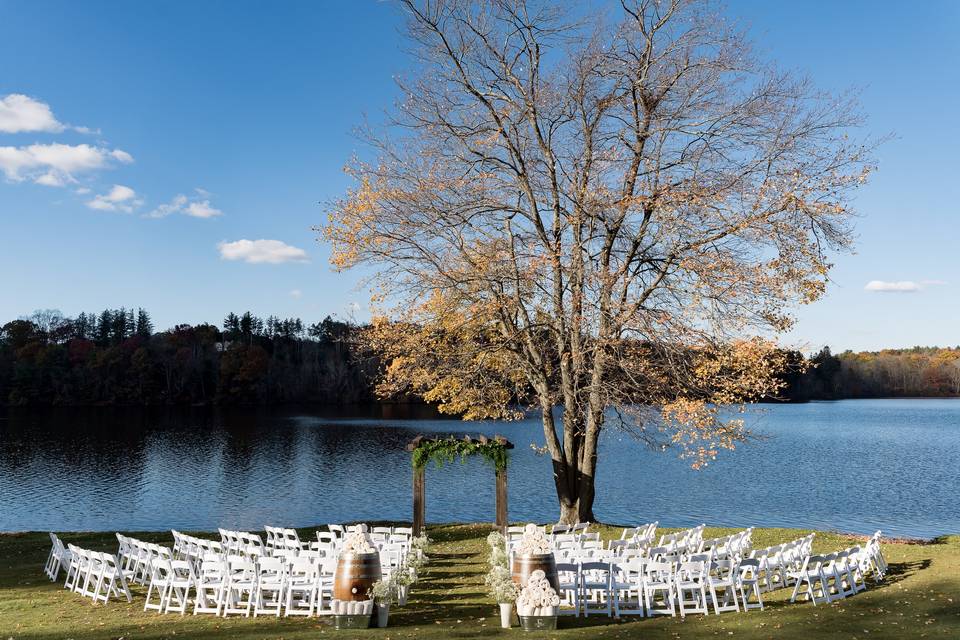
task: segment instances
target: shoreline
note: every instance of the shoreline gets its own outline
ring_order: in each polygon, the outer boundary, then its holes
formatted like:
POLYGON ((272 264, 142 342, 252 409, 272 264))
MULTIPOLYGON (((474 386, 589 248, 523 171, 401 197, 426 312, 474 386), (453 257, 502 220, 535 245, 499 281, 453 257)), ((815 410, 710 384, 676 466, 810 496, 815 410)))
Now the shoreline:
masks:
MULTIPOLYGON (((828 529, 754 526, 754 530, 794 532, 799 535, 811 532, 831 535, 855 541, 865 541, 872 535, 828 529)), ((890 544, 925 545, 942 544, 945 539, 954 536, 960 536, 960 532, 945 532, 931 538, 900 536, 882 536, 881 541, 890 544)), ((123 529, 101 530, 49 530, 58 535, 95 535, 115 533, 123 533, 127 534, 142 533, 152 535, 171 532, 171 528, 164 529, 123 529)), ((485 526, 493 530, 497 526, 492 522, 476 522, 453 521, 449 522, 426 522, 427 529, 470 526, 485 526)), ((352 525, 362 522, 371 526, 412 526, 412 521, 396 520, 367 520, 365 521, 350 521, 344 524, 352 525)), ((46 534, 48 530, 35 530, 13 531, 0 530, 0 537, 10 537, 46 534)), ((635 526, 615 523, 598 522, 590 524, 618 530, 635 526)), ((216 531, 201 529, 184 529, 183 533, 193 534, 216 535, 216 531)), ((323 524, 291 527, 295 529, 323 531, 327 525, 323 524)), ((745 528, 741 526, 718 526, 706 523, 709 528, 736 531, 745 528)), ((658 531, 670 532, 682 530, 686 527, 658 526, 658 531)), ((526 521, 511 521, 511 526, 526 524, 526 521)), ((553 522, 537 522, 542 526, 550 526, 553 522)))

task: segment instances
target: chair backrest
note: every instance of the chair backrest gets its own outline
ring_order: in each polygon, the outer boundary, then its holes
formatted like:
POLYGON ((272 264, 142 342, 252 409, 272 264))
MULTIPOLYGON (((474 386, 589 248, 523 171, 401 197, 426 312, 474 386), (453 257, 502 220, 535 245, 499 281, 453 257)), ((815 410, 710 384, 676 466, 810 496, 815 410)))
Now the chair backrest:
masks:
MULTIPOLYGON (((571 526, 567 524, 562 524, 558 523, 551 526, 550 534, 555 536, 559 534, 568 534, 571 530, 571 526)), ((520 527, 521 531, 522 534, 522 527, 520 527)))
POLYGON ((646 560, 643 565, 643 569, 644 575, 656 579, 671 578, 675 572, 676 564, 672 562, 667 562, 656 560, 646 560))
POLYGON ((345 526, 338 524, 328 524, 328 531, 335 534, 339 539, 343 538, 345 534, 345 526))
POLYGON ((265 525, 264 527, 265 533, 265 546, 271 549, 277 547, 278 534, 281 530, 279 528, 265 525))
POLYGON ((611 566, 609 562, 597 561, 588 561, 580 564, 581 575, 586 574, 591 574, 591 578, 595 580, 601 576, 608 577, 611 571, 611 566))
POLYGON ((658 559, 664 556, 673 554, 676 550, 675 545, 668 545, 664 546, 648 547, 647 556, 652 559, 658 559))
POLYGON ((206 555, 201 561, 199 572, 199 578, 206 582, 215 582, 224 578, 226 571, 226 563, 223 557, 206 555))
POLYGON ((721 560, 714 560, 710 566, 710 573, 720 578, 726 578, 732 575, 736 571, 738 562, 730 559, 723 559, 721 560))
POLYGON ((707 574, 707 563, 700 561, 687 561, 679 563, 677 570, 678 577, 682 579, 693 580, 703 579, 707 574))
POLYGON ((335 533, 331 532, 326 532, 316 531, 316 538, 318 543, 325 544, 336 545, 338 539, 335 533))
POLYGON ((227 563, 227 578, 232 581, 241 580, 248 580, 254 578, 257 573, 257 566, 255 562, 247 557, 239 556, 228 556, 227 563))
POLYGON ((290 559, 288 573, 292 579, 315 579, 319 578, 319 567, 311 558, 305 557, 295 557, 290 559))
POLYGON ((413 536, 413 531, 412 527, 393 527, 393 535, 404 535, 408 537, 408 538, 413 536))
POLYGON ((257 570, 260 577, 280 577, 285 571, 287 562, 281 558, 264 556, 258 559, 257 564, 257 570))
POLYGON ((376 534, 384 534, 388 536, 393 533, 393 528, 388 526, 378 526, 372 528, 371 533, 376 534))
POLYGON ((589 528, 590 522, 585 522, 583 523, 579 523, 575 524, 570 527, 570 533, 587 533, 589 528))
POLYGON ((337 558, 320 558, 316 561, 316 565, 321 576, 333 576, 336 570, 338 561, 337 558))

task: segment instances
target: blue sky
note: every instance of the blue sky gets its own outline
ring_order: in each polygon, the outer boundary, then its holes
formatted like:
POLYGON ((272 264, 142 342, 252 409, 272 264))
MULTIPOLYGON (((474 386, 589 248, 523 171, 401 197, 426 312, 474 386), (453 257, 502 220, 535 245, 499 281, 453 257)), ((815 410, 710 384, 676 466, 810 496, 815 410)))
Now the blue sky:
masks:
MULTIPOLYGON (((178 323, 219 322, 229 310, 300 317, 313 323, 328 314, 347 316, 355 305, 365 306, 366 294, 355 289, 356 276, 333 273, 310 227, 325 220, 321 202, 340 195, 349 184, 341 169, 351 155, 364 152, 350 132, 366 115, 375 122, 396 96, 392 77, 408 68, 399 32, 403 19, 393 3, 369 1, 264 3, 215 1, 149 3, 0 1, 0 183, 0 322, 43 308, 58 308, 68 315, 120 306, 148 307, 160 329, 178 323)), ((827 343, 838 349, 960 344, 960 262, 957 258, 960 128, 956 120, 960 107, 960 3, 944 0, 909 6, 899 2, 779 2, 733 0, 728 13, 747 22, 759 49, 784 67, 806 72, 825 90, 859 86, 871 133, 897 136, 879 150, 879 171, 858 198, 857 253, 835 257, 834 283, 823 301, 799 311, 799 324, 785 342, 811 349, 827 343), (900 292, 865 290, 870 281, 899 284, 900 292)))

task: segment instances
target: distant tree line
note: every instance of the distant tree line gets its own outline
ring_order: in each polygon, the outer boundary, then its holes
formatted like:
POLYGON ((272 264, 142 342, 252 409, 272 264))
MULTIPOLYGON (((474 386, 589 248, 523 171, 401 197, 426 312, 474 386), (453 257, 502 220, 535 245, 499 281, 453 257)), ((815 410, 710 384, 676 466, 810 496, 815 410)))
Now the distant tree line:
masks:
MULTIPOLYGON (((829 399, 900 397, 947 397, 960 396, 960 347, 916 347, 908 349, 892 349, 858 352, 848 351, 835 355, 826 347, 808 359, 808 367, 794 367, 794 373, 787 376, 786 398, 793 401, 829 399)), ((793 362, 801 363, 803 356, 797 352, 790 352, 793 362)))
POLYGON ((367 358, 356 357, 347 339, 353 326, 329 317, 318 323, 307 325, 299 319, 259 318, 248 312, 238 315, 230 312, 220 328, 211 324, 181 325, 157 333, 147 310, 119 308, 67 318, 57 311, 44 310, 5 324, 0 329, 0 404, 22 405, 272 404, 294 402, 348 403, 372 400, 372 382, 368 379, 377 366, 367 358))
MULTIPOLYGON (((376 378, 380 364, 375 354, 358 353, 354 333, 363 327, 328 317, 312 325, 298 318, 256 317, 249 312, 228 314, 220 327, 206 323, 194 326, 182 324, 158 333, 147 310, 119 308, 69 318, 54 310, 42 310, 0 326, 0 405, 50 405, 275 404, 301 402, 344 403, 376 401, 376 378)), ((851 398, 960 396, 960 348, 915 347, 911 349, 833 353, 827 348, 807 358, 798 351, 788 352, 791 365, 780 400, 798 401, 851 398)))

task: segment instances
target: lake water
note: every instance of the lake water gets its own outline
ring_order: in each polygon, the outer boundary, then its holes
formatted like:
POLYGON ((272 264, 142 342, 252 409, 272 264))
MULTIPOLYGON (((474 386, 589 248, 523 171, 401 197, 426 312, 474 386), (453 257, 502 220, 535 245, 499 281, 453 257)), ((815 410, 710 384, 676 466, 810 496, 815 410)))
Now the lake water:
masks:
MULTIPOLYGON (((516 443, 509 465, 509 503, 511 520, 555 521, 557 512, 549 458, 535 454, 530 444, 543 445, 539 421, 469 423, 446 419, 413 419, 382 414, 393 409, 370 408, 364 418, 291 410, 157 411, 101 409, 33 411, 12 410, 0 416, 0 531, 40 530, 259 529, 265 524, 297 526, 357 520, 409 520, 411 516, 411 462, 403 446, 418 433, 501 433, 516 443)), ((879 529, 890 535, 928 537, 960 531, 960 400, 866 400, 766 406, 750 415, 752 429, 768 437, 727 453, 703 471, 693 471, 671 451, 654 453, 618 431, 608 430, 602 438, 595 515, 604 522, 632 524, 658 520, 665 526, 713 525, 807 527, 866 533, 879 529)), ((494 472, 479 459, 427 471, 427 522, 492 521, 494 512, 494 472)))

